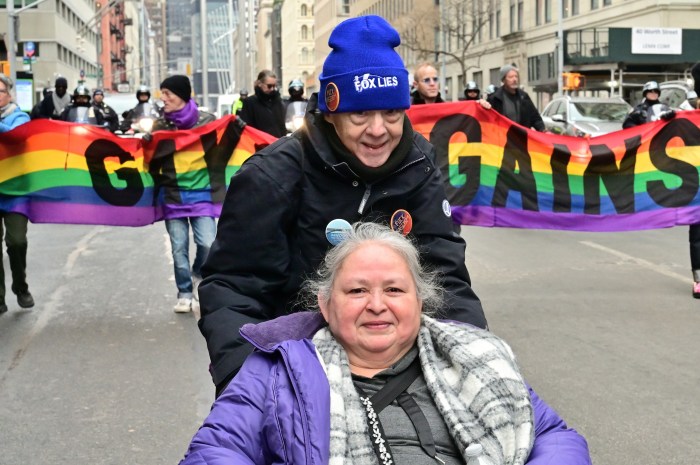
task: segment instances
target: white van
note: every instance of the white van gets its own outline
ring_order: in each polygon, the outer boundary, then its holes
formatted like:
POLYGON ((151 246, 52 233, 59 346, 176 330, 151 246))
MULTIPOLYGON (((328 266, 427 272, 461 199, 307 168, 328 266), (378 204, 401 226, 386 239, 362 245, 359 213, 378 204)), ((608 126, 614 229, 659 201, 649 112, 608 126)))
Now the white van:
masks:
POLYGON ((231 114, 232 104, 239 98, 239 93, 233 94, 222 94, 217 97, 217 102, 215 112, 216 117, 219 118, 231 114))

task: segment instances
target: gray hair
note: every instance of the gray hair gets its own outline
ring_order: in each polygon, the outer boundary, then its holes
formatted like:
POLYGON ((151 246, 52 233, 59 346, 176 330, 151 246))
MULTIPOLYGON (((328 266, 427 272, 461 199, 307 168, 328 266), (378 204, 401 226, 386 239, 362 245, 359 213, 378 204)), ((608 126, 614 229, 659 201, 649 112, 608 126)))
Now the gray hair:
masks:
POLYGON ((329 303, 332 290, 337 274, 347 257, 365 244, 374 243, 384 246, 392 250, 402 257, 407 265, 415 284, 417 296, 422 302, 422 313, 431 315, 436 313, 441 309, 443 302, 443 289, 439 282, 439 276, 437 272, 427 270, 421 263, 418 250, 411 240, 383 225, 371 222, 356 222, 340 244, 329 250, 317 272, 315 279, 308 279, 304 285, 304 297, 307 308, 317 308, 317 297, 329 303))
POLYGON ((0 82, 2 82, 6 87, 8 92, 12 90, 13 88, 13 83, 12 79, 4 74, 0 74, 0 82))

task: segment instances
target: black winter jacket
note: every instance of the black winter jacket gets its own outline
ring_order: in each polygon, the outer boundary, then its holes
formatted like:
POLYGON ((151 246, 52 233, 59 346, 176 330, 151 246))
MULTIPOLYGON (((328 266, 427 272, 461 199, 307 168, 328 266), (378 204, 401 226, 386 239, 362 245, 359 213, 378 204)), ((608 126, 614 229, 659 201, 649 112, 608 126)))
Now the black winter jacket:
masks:
POLYGON ((427 264, 441 272, 447 292, 445 317, 485 327, 486 321, 480 301, 471 288, 469 275, 465 263, 465 241, 455 232, 452 219, 443 212, 448 206, 440 172, 434 164, 434 147, 422 136, 414 132, 412 148, 400 167, 380 181, 367 185, 353 173, 347 164, 339 162, 322 132, 314 124, 314 112, 317 108, 317 99, 314 95, 309 102, 304 129, 282 138, 249 158, 231 180, 218 226, 218 232, 202 271, 204 279, 198 289, 202 314, 199 327, 207 342, 211 360, 211 373, 215 384, 221 388, 232 374, 237 371, 252 348, 238 333, 242 325, 272 319, 291 311, 303 281, 316 270, 330 245, 325 236, 326 225, 333 219, 344 219, 351 223, 363 220, 388 224, 393 213, 400 209, 408 211, 414 220, 411 235, 415 237, 427 264))
POLYGON ((285 122, 285 106, 277 91, 270 94, 265 94, 259 87, 255 87, 255 95, 250 96, 243 101, 243 106, 238 115, 243 121, 255 128, 277 137, 281 137, 287 134, 285 122))
MULTIPOLYGON (((538 131, 542 132, 546 129, 541 116, 528 94, 518 88, 517 93, 520 100, 520 121, 515 122, 529 129, 533 128, 538 131)), ((488 101, 497 112, 503 115, 504 101, 505 97, 502 85, 493 93, 488 97, 488 101)))

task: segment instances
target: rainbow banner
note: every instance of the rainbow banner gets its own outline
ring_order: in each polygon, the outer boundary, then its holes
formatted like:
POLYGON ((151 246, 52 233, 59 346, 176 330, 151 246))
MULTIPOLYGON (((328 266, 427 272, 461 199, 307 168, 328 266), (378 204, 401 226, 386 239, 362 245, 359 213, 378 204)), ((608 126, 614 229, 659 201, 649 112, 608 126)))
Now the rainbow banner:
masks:
POLYGON ((407 112, 415 129, 429 139, 436 149, 438 165, 443 174, 455 221, 461 224, 494 227, 532 228, 589 231, 622 231, 660 228, 700 223, 699 168, 700 164, 700 112, 681 112, 669 122, 661 121, 593 138, 579 138, 542 133, 520 127, 493 111, 484 110, 475 102, 457 102, 447 104, 414 106, 407 112))
MULTIPOLYGON (((528 130, 470 101, 411 107, 408 113, 415 129, 431 141, 436 149, 437 163, 442 171, 455 222, 467 225, 593 231, 616 231, 650 229, 700 223, 700 112, 681 112, 670 122, 657 122, 591 139, 546 134, 528 130)), ((233 115, 188 131, 157 131, 150 140, 119 138, 100 128, 39 119, 0 135, 0 210, 24 213, 33 222, 141 226, 166 218, 194 215, 218 215, 231 177, 251 154, 276 139, 270 135, 241 124, 233 115)))
POLYGON ((275 140, 272 136, 249 127, 244 128, 233 115, 195 129, 184 131, 161 131, 154 133, 151 140, 118 137, 101 128, 49 120, 34 120, 0 136, 0 210, 22 213, 35 223, 58 223, 133 226, 147 225, 162 219, 194 215, 219 215, 230 178, 253 152, 275 140))

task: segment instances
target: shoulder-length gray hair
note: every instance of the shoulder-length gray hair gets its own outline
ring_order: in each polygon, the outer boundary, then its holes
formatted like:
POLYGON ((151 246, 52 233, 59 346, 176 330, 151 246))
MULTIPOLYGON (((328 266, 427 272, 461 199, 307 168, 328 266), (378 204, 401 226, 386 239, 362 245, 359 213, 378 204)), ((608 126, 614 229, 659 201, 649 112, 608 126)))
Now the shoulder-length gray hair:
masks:
POLYGON ((418 298, 422 301, 422 311, 426 314, 433 314, 440 310, 443 303, 443 287, 438 283, 439 279, 438 273, 428 270, 421 264, 418 250, 411 240, 383 225, 371 222, 358 222, 349 230, 341 243, 329 250, 317 272, 315 277, 306 281, 304 286, 305 302, 307 308, 314 308, 318 307, 317 298, 329 303, 333 285, 339 270, 347 257, 362 246, 368 243, 376 243, 389 248, 395 252, 405 260, 414 282, 418 298))

